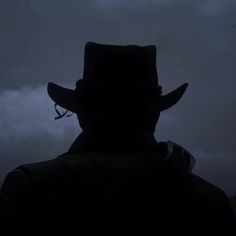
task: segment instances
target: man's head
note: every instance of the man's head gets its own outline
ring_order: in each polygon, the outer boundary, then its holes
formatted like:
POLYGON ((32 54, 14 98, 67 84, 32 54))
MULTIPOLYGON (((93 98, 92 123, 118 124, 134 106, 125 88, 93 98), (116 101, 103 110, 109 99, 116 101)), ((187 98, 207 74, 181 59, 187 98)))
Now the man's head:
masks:
POLYGON ((77 116, 79 121, 80 127, 84 130, 101 130, 108 129, 112 130, 117 129, 136 129, 145 130, 149 132, 154 133, 156 125, 159 119, 160 115, 160 111, 157 109, 153 109, 153 110, 149 107, 144 107, 138 111, 124 111, 117 114, 109 115, 105 115, 83 114, 85 113, 80 114, 80 112, 77 112, 77 116))
POLYGON ((127 45, 129 46, 106 45, 89 42, 85 45, 84 68, 83 78, 77 81, 75 90, 66 89, 53 83, 48 83, 48 92, 50 97, 60 106, 77 114, 80 124, 83 129, 128 128, 133 128, 146 129, 153 132, 161 111, 167 109, 177 103, 186 90, 187 84, 181 86, 167 95, 162 95, 161 87, 158 82, 158 77, 156 67, 156 47, 152 45, 146 46, 127 45))

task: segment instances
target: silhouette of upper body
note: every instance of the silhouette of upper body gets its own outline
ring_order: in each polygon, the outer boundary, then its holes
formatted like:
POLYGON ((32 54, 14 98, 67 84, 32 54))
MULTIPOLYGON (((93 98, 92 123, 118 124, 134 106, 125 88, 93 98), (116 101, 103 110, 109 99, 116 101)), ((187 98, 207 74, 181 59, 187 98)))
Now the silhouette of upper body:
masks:
MULTIPOLYGON (((191 172, 194 164, 194 159, 190 153, 182 147, 172 142, 157 142, 154 136, 155 127, 161 111, 168 108, 176 103, 184 93, 186 86, 179 88, 173 92, 164 96, 160 95, 160 89, 157 85, 158 99, 154 102, 158 109, 148 109, 139 103, 137 110, 132 110, 134 104, 123 111, 123 107, 119 110, 116 103, 126 107, 127 99, 122 103, 120 99, 112 98, 112 106, 98 106, 106 88, 102 88, 102 93, 93 87, 90 99, 79 98, 73 92, 53 84, 49 84, 48 91, 53 100, 63 107, 77 114, 81 126, 83 130, 67 152, 54 159, 48 161, 23 165, 10 172, 7 176, 0 192, 0 227, 10 231, 37 232, 45 230, 52 230, 52 232, 73 231, 81 232, 100 231, 106 230, 111 236, 120 230, 128 232, 155 231, 155 233, 162 231, 166 233, 172 231, 185 233, 199 231, 203 233, 210 232, 233 232, 235 223, 230 205, 225 192, 191 172), (74 96, 83 102, 79 110, 74 96), (121 112, 116 113, 117 109, 121 112)), ((108 59, 112 57, 108 52, 114 48, 116 58, 120 63, 123 46, 109 46, 90 43, 86 45, 85 62, 90 50, 94 51, 102 49, 108 59)), ((128 46, 124 51, 137 62, 137 56, 133 50, 142 50, 146 53, 148 58, 155 53, 153 46, 144 47, 128 46)), ((84 79, 92 78, 91 69, 85 68, 84 79)), ((106 69, 107 74, 114 70, 110 61, 106 61, 109 65, 106 69)), ((117 87, 109 96, 117 95, 117 87)), ((152 75, 146 71, 145 76, 153 79, 152 75)), ((151 95, 152 91, 148 91, 145 96, 151 95)), ((140 76, 142 71, 136 74, 136 77, 140 76)), ((140 62, 142 67, 146 60, 140 62)), ((145 59, 146 54, 140 57, 145 59)), ((85 93, 86 89, 79 93, 85 93)), ((151 67, 147 66, 149 72, 151 67)), ((122 70, 121 65, 118 70, 122 70)), ((128 78, 132 75, 128 73, 128 78)), ((127 66, 123 72, 127 70, 127 66)))

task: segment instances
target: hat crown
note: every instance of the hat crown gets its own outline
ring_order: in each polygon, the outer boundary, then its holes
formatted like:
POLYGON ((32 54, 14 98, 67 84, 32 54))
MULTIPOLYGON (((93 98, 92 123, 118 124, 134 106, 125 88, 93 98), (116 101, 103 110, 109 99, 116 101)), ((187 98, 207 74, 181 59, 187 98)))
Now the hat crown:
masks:
POLYGON ((129 45, 125 46, 115 45, 110 45, 100 44, 92 42, 88 42, 85 46, 84 61, 84 69, 83 80, 88 82, 92 82, 109 85, 136 86, 158 86, 158 79, 156 65, 156 47, 152 45, 144 46, 129 45))

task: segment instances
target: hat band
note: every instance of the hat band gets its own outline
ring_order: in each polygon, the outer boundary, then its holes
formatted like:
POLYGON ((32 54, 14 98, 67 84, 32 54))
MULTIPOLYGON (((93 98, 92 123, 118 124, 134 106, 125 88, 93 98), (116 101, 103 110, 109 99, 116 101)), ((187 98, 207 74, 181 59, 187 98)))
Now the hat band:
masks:
POLYGON ((162 87, 158 85, 156 86, 144 86, 116 85, 112 84, 112 85, 93 82, 88 82, 82 79, 81 79, 76 82, 76 87, 75 91, 77 91, 80 93, 85 93, 85 92, 90 94, 98 92, 102 95, 107 92, 110 95, 114 96, 117 92, 120 96, 120 94, 124 96, 126 94, 128 95, 133 94, 131 95, 137 94, 138 96, 142 96, 142 94, 149 94, 150 96, 154 95, 156 98, 157 94, 159 97, 162 93, 162 87))

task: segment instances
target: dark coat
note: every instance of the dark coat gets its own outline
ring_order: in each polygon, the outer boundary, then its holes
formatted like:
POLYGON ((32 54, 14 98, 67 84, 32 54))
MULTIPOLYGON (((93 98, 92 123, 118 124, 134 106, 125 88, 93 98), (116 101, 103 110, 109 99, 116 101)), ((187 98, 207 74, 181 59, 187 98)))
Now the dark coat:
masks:
POLYGON ((123 229, 128 226, 129 230, 136 231, 147 229, 158 231, 162 230, 180 232, 189 230, 207 232, 233 230, 234 218, 227 197, 222 190, 190 172, 184 167, 177 166, 163 158, 165 150, 151 138, 146 136, 139 144, 139 137, 131 146, 128 142, 129 138, 124 138, 122 144, 103 137, 102 141, 95 138, 94 142, 87 136, 80 135, 68 152, 55 159, 44 162, 23 165, 8 174, 1 190, 0 201, 0 225, 6 229, 23 230, 33 227, 38 230, 49 227, 55 232, 63 230, 81 230, 87 226, 87 230, 97 228, 109 228, 112 224, 113 230, 123 229))

